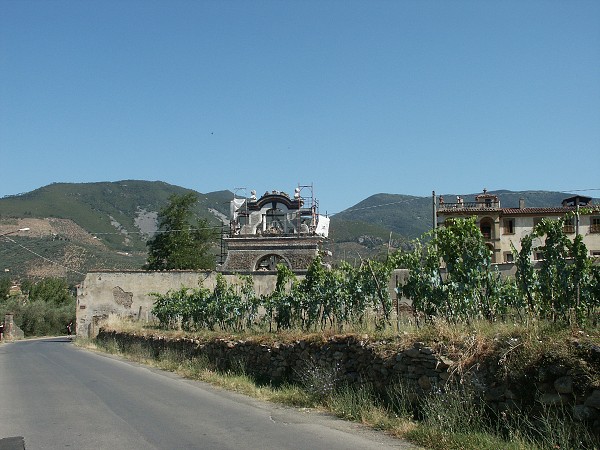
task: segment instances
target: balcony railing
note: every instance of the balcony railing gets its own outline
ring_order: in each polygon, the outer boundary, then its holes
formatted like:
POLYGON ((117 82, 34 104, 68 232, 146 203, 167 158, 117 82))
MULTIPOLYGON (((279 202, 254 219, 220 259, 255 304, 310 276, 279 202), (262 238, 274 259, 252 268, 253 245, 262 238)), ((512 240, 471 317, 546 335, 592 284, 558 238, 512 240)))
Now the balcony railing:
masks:
POLYGON ((447 210, 451 210, 468 209, 472 210, 476 209, 480 210, 493 209, 499 209, 499 202, 489 202, 485 203, 481 202, 459 202, 451 203, 445 202, 438 205, 438 211, 447 210))

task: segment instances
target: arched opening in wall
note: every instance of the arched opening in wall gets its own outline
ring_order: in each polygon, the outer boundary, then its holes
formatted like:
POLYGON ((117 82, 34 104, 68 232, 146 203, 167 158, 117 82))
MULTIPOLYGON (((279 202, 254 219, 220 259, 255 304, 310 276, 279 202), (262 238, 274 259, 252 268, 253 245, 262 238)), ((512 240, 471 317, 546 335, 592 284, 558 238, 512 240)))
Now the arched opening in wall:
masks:
POLYGON ((494 223, 491 219, 487 218, 485 218, 480 221, 480 230, 485 240, 486 239, 492 239, 493 237, 493 231, 494 223))
POLYGON ((256 264, 255 271, 277 271, 277 264, 283 264, 289 268, 289 264, 282 256, 275 254, 270 254, 260 258, 256 264))

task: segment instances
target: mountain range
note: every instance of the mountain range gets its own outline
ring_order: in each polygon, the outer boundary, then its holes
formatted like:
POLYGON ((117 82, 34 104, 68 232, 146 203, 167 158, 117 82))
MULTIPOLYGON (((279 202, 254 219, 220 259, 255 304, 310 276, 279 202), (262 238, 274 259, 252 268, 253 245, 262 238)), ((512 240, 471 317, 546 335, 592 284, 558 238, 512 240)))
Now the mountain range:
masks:
MULTIPOLYGON (((146 242, 157 228, 157 212, 167 204, 169 196, 196 191, 158 181, 125 180, 116 182, 76 183, 55 183, 27 193, 0 198, 0 235, 5 235, 0 241, 0 269, 11 278, 55 276, 65 277, 72 283, 80 282, 87 271, 94 269, 112 270, 139 269, 146 260, 146 242), (21 228, 30 228, 27 232, 14 232, 21 228)), ((400 248, 430 229, 432 225, 432 198, 383 193, 370 196, 352 207, 331 217, 330 236, 326 246, 335 261, 346 260, 351 262, 384 254, 391 248, 400 248)), ((207 193, 196 192, 199 200, 194 209, 195 214, 217 226, 227 222, 230 202, 234 194, 230 191, 225 190, 207 193)), ((568 194, 559 192, 539 191, 518 192, 504 190, 495 191, 504 207, 516 207, 522 197, 528 206, 557 206, 568 194)), ((215 246, 215 256, 218 260, 222 257, 219 245, 215 246)), ((475 194, 460 194, 466 201, 475 194)), ((449 199, 457 194, 442 194, 449 199)))

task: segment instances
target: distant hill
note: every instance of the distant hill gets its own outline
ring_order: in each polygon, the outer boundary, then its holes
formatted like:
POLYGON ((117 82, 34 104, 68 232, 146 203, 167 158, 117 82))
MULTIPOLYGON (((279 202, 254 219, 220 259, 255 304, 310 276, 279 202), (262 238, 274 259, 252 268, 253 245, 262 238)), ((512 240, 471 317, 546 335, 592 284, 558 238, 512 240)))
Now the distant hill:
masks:
MULTIPOLYGON (((0 234, 24 227, 32 228, 28 233, 20 233, 10 237, 16 244, 4 238, 0 243, 0 269, 13 276, 67 276, 72 280, 82 279, 81 273, 94 268, 115 269, 139 269, 146 259, 146 241, 157 228, 156 217, 159 210, 168 203, 168 198, 174 194, 186 194, 192 190, 158 181, 125 180, 117 182, 79 183, 55 183, 24 194, 0 198, 0 234)), ((229 213, 229 202, 233 195, 229 190, 204 194, 196 192, 199 200, 194 211, 198 217, 207 219, 214 225, 222 224, 217 216, 229 213)))
MULTIPOLYGON (((79 183, 55 183, 27 193, 0 199, 0 218, 12 217, 31 218, 62 218, 71 220, 90 233, 102 238, 109 247, 119 251, 145 250, 145 242, 148 236, 156 230, 155 220, 157 212, 166 205, 170 196, 174 194, 180 195, 195 191, 158 181, 125 180, 117 182, 79 183)), ((195 211, 198 217, 205 218, 216 224, 221 222, 208 210, 213 209, 221 213, 229 214, 229 201, 233 195, 229 190, 204 194, 196 192, 199 198, 195 211)))
MULTIPOLYGON (((139 269, 146 259, 146 242, 156 229, 157 212, 167 204, 169 196, 196 191, 157 181, 124 180, 116 182, 82 183, 55 183, 24 194, 0 198, 0 235, 27 226, 30 232, 15 234, 0 240, 0 269, 13 278, 25 276, 65 276, 75 283, 81 281, 86 271, 93 269, 139 269)), ((391 249, 406 247, 407 243, 432 228, 432 198, 380 193, 371 196, 331 218, 330 238, 325 247, 332 252, 334 261, 343 259, 353 262, 365 258, 383 256, 391 249)), ((217 226, 227 219, 232 192, 225 190, 205 194, 197 192, 199 200, 195 210, 196 215, 217 226)), ((518 192, 502 190, 493 192, 498 195, 503 207, 517 207, 520 199, 524 197, 527 207, 558 206, 569 194, 557 192, 518 192)), ((471 201, 476 194, 461 194, 465 201, 471 201)), ((447 201, 451 201, 457 194, 443 194, 447 201)))
MULTIPOLYGON (((379 253, 387 251, 391 232, 391 244, 393 248, 403 247, 407 242, 420 236, 432 228, 433 220, 433 206, 431 197, 420 197, 395 194, 380 194, 371 196, 342 212, 331 217, 330 236, 337 246, 347 243, 363 243, 367 241, 372 249, 379 245, 379 253)), ((560 192, 540 191, 517 191, 500 190, 487 192, 498 195, 502 207, 518 207, 520 198, 524 199, 526 206, 533 207, 559 206, 563 200, 572 195, 560 192)), ((474 201, 476 194, 453 194, 442 194, 446 201, 452 202, 459 195, 463 198, 465 202, 474 201)))
POLYGON ((390 231, 407 239, 412 239, 420 235, 431 227, 432 221, 432 198, 410 196, 394 194, 377 194, 371 196, 348 209, 332 217, 331 224, 334 233, 339 233, 339 240, 353 239, 355 233, 350 230, 360 228, 358 224, 367 224, 371 227, 377 227, 380 233, 388 236, 390 231))

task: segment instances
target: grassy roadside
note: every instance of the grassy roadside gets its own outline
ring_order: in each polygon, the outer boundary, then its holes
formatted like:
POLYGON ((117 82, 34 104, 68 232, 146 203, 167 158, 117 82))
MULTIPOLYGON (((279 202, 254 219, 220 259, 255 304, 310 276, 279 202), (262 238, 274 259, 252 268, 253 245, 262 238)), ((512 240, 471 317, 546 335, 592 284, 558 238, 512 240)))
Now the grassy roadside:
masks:
MULTIPOLYGON (((523 415, 499 416, 489 421, 491 412, 476 398, 474 392, 464 387, 449 388, 443 396, 436 392, 418 401, 418 414, 415 414, 414 396, 407 386, 397 385, 390 388, 383 400, 367 388, 357 390, 335 383, 335 374, 326 368, 309 367, 298 385, 286 384, 277 386, 258 382, 248 375, 241 366, 225 372, 219 371, 205 358, 189 358, 171 351, 164 352, 156 357, 140 345, 133 345, 125 355, 115 342, 100 346, 96 342, 77 339, 77 345, 119 355, 134 361, 177 373, 188 378, 202 381, 263 400, 300 408, 312 408, 330 412, 344 419, 358 422, 430 449, 527 449, 600 448, 600 444, 577 422, 566 420, 549 410, 539 417, 523 415)), ((505 346, 505 362, 511 370, 516 370, 544 352, 550 351, 564 353, 564 357, 574 357, 564 343, 573 338, 586 342, 600 342, 598 330, 576 330, 556 327, 550 324, 532 324, 525 326, 481 323, 468 326, 451 326, 440 322, 418 330, 407 327, 402 333, 383 333, 373 338, 392 340, 394 346, 405 342, 423 341, 452 352, 460 349, 464 355, 462 363, 467 367, 469 358, 474 358, 501 345, 505 346)), ((111 329, 152 335, 156 330, 141 327, 138 323, 112 321, 106 325, 111 329)), ((252 336, 256 339, 284 341, 308 337, 291 332, 285 334, 252 336)), ((229 334, 205 332, 194 336, 201 339, 232 338, 229 334)), ((160 334, 173 337, 184 336, 181 332, 160 330, 160 334)), ((320 334, 310 338, 319 339, 320 334)), ((234 336, 241 339, 249 336, 234 336)))

